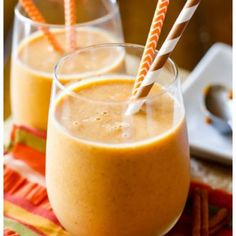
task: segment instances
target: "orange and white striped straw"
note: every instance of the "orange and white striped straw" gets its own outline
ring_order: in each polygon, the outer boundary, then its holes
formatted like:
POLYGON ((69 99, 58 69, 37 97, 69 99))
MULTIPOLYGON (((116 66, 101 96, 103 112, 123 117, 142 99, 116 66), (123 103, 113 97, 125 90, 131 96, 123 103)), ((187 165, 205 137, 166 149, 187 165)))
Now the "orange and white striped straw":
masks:
POLYGON ((136 93, 138 88, 141 84, 147 73, 153 61, 155 54, 155 52, 159 39, 162 29, 169 3, 169 0, 159 0, 156 8, 152 22, 144 51, 139 68, 137 77, 133 88, 132 95, 133 97, 136 93))
POLYGON ((197 8, 201 0, 187 0, 187 1, 179 15, 168 35, 165 41, 159 51, 149 70, 149 71, 139 87, 137 92, 133 98, 132 103, 128 107, 125 114, 127 115, 131 115, 139 111, 143 104, 145 99, 136 100, 140 98, 145 98, 148 94, 153 85, 157 80, 159 74, 161 70, 164 65, 180 39, 189 22, 197 8))
MULTIPOLYGON (((19 0, 20 4, 21 4, 25 11, 32 20, 41 23, 46 24, 46 22, 44 18, 38 9, 35 5, 32 0, 19 0)), ((46 26, 39 26, 39 28, 44 34, 47 38, 54 50, 59 52, 62 53, 63 51, 63 50, 59 44, 56 39, 46 26)))
POLYGON ((67 38, 66 44, 67 42, 67 48, 70 50, 68 51, 72 51, 76 49, 76 32, 75 28, 76 20, 76 0, 64 0, 65 21, 65 25, 68 27, 66 38, 67 38))

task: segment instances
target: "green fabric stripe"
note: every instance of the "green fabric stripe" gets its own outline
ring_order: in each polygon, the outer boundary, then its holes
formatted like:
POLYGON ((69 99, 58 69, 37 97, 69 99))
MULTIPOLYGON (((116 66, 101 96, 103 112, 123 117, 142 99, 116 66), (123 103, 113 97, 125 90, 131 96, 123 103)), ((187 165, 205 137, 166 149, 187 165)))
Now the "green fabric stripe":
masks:
POLYGON ((23 130, 17 129, 15 132, 15 140, 13 140, 17 143, 25 144, 30 147, 37 150, 38 151, 45 153, 46 149, 46 141, 43 139, 36 136, 35 135, 23 130))
POLYGON ((4 217, 4 227, 7 228, 8 228, 14 231, 20 235, 23 236, 38 236, 38 234, 37 234, 30 229, 23 225, 15 221, 8 218, 4 217))
POLYGON ((11 141, 10 141, 6 144, 4 144, 4 152, 10 152, 12 150, 13 146, 13 142, 11 141))

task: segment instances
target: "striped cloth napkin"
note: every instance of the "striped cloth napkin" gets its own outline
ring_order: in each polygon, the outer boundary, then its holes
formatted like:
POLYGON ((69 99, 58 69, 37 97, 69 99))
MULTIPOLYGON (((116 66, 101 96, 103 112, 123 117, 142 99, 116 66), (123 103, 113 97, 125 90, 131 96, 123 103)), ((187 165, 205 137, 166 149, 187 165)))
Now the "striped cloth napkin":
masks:
MULTIPOLYGON (((21 126, 13 126, 10 144, 6 149, 4 155, 4 236, 42 236, 47 235, 54 236, 68 236, 69 234, 61 225, 54 214, 48 200, 45 182, 45 159, 46 137, 46 133, 36 130, 21 126)), ((193 218, 191 209, 192 203, 192 197, 194 189, 198 188, 207 190, 209 198, 209 209, 210 215, 216 213, 219 209, 226 208, 230 213, 230 219, 218 230, 213 234, 220 236, 228 236, 232 235, 231 223, 232 203, 232 195, 223 191, 213 189, 209 186, 198 183, 191 183, 189 197, 184 211, 176 225, 167 235, 172 236, 191 235, 193 218)))

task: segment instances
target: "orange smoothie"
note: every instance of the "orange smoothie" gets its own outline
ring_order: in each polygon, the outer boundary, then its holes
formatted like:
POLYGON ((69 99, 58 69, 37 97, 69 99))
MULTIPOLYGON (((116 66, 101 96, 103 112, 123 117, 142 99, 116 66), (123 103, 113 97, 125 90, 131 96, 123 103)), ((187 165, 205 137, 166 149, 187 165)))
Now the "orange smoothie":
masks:
MULTIPOLYGON (((12 111, 15 124, 27 125, 42 130, 47 130, 47 122, 52 80, 52 75, 53 69, 57 62, 63 55, 53 50, 46 39, 40 31, 32 35, 21 43, 15 55, 13 55, 11 77, 11 95, 12 111)), ((80 48, 95 44, 98 44, 108 42, 117 42, 115 38, 105 31, 89 27, 77 28, 77 46, 80 48)), ((103 56, 101 53, 101 61, 109 59, 111 66, 107 66, 107 70, 118 70, 121 62, 114 58, 109 57, 106 52, 103 56)), ((65 46, 65 31, 61 30, 55 30, 53 32, 58 41, 61 45, 65 46)), ((72 68, 68 66, 68 71, 74 71, 73 65, 72 68)), ((85 55, 84 60, 82 64, 87 60, 85 55)), ((96 66, 99 68, 100 64, 96 66)))
POLYGON ((184 112, 178 103, 168 92, 164 92, 162 87, 156 84, 153 88, 150 96, 159 93, 158 97, 153 97, 151 104, 153 110, 149 110, 148 105, 132 117, 127 117, 123 115, 127 107, 124 101, 130 96, 134 79, 127 76, 120 77, 116 76, 84 80, 66 88, 72 92, 74 96, 70 96, 64 92, 60 93, 53 102, 49 118, 46 163, 46 183, 50 201, 54 211, 62 225, 74 236, 155 236, 164 234, 176 222, 182 211, 187 197, 190 178, 189 169, 189 153, 184 116, 184 112))

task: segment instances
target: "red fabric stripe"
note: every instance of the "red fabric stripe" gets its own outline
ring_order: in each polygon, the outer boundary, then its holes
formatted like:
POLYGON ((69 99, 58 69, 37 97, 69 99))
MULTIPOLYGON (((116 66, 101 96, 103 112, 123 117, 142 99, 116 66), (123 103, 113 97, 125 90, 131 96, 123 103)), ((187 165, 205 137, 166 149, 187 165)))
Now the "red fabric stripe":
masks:
POLYGON ((54 223, 61 227, 61 225, 52 211, 41 207, 42 206, 36 206, 29 201, 28 201, 25 199, 20 197, 16 197, 9 194, 5 194, 4 197, 4 199, 14 204, 23 208, 33 214, 38 215, 40 216, 48 219, 54 223))
POLYGON ((10 229, 6 228, 5 230, 4 228, 4 236, 21 236, 19 234, 14 231, 10 229))
POLYGON ((33 149, 32 148, 22 144, 17 143, 19 144, 15 144, 12 150, 12 154, 14 158, 19 160, 23 161, 33 169, 43 175, 45 175, 45 154, 33 149))
POLYGON ((39 184, 30 182, 29 180, 22 176, 16 171, 6 166, 5 165, 4 172, 4 193, 7 194, 13 195, 17 197, 23 198, 35 205, 35 206, 39 206, 44 208, 45 209, 51 210, 51 207, 49 203, 47 193, 45 188, 39 184))
POLYGON ((4 166, 4 192, 7 193, 13 193, 17 191, 17 188, 14 186, 17 185, 19 189, 20 188, 22 184, 22 186, 26 184, 26 179, 21 176, 20 175, 20 174, 15 171, 11 169, 6 166, 4 166))
POLYGON ((231 210, 232 208, 232 195, 228 194, 225 192, 221 190, 214 190, 210 192, 209 197, 209 203, 213 205, 215 205, 219 207, 225 207, 231 210))

